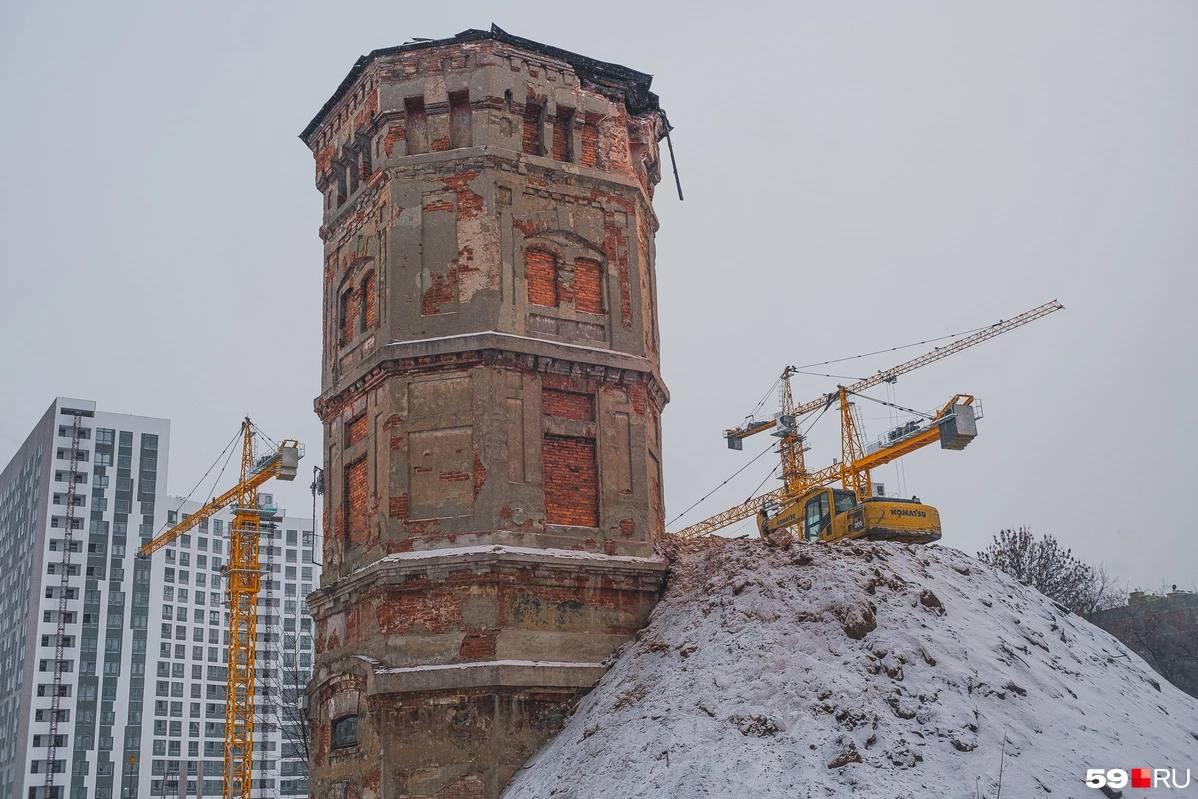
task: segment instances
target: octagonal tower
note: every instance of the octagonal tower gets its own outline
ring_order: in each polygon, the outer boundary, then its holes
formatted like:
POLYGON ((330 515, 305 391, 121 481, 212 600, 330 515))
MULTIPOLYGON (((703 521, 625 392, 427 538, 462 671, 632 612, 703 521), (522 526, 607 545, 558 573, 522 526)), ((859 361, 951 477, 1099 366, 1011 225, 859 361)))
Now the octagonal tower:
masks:
POLYGON ((573 701, 603 674, 602 660, 644 624, 658 597, 666 565, 654 546, 663 534, 660 413, 668 398, 659 370, 652 195, 660 176, 658 143, 669 125, 645 74, 509 35, 495 28, 374 51, 361 58, 301 136, 315 154, 317 185, 324 198, 324 332, 322 392, 315 405, 325 427, 325 565, 320 589, 311 596, 318 656, 310 693, 313 797, 496 797, 516 769, 557 729, 573 701))

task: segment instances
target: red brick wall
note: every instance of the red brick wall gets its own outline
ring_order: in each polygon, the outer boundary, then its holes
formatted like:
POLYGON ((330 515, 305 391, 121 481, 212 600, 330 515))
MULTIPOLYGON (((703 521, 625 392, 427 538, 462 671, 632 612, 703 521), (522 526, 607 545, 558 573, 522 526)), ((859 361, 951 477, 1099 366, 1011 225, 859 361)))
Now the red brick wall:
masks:
POLYGON ((597 167, 597 157, 599 134, 596 120, 589 115, 582 126, 581 135, 581 150, 579 161, 582 165, 593 168, 597 167))
POLYGON ((544 250, 530 249, 525 253, 525 265, 528 290, 528 300, 530 304, 545 306, 557 306, 558 298, 555 255, 544 250))
POLYGON ((522 141, 523 151, 528 154, 543 155, 543 104, 530 101, 526 104, 523 118, 522 141))
POLYGON ((366 329, 373 329, 377 323, 377 280, 374 272, 369 272, 366 276, 363 282, 363 301, 365 306, 364 317, 364 325, 366 329))
POLYGON ((594 399, 593 395, 584 393, 546 389, 542 393, 542 410, 544 414, 561 418, 587 422, 595 421, 594 399))
POLYGON ((551 153, 553 159, 564 162, 570 160, 570 142, 573 114, 572 109, 564 109, 559 107, 553 121, 551 153))
POLYGON ((348 426, 347 440, 347 444, 352 445, 357 443, 365 439, 367 431, 367 425, 365 413, 352 420, 348 426))
POLYGON ((543 447, 546 519, 547 523, 591 527, 598 527, 598 481, 595 444, 594 439, 546 434, 543 447))
POLYGON ((574 281, 575 305, 577 310, 590 313, 599 314, 604 312, 602 297, 602 268, 600 263, 592 259, 580 258, 575 261, 574 281))
POLYGON ((351 545, 366 542, 368 530, 367 512, 369 491, 367 476, 367 465, 365 457, 347 466, 345 470, 345 535, 351 545))

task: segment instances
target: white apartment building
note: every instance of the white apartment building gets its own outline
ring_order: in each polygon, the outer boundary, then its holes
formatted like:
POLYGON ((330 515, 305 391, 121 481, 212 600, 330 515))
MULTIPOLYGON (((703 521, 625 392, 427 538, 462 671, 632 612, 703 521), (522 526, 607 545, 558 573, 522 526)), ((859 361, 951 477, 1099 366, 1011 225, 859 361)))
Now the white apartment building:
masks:
MULTIPOLYGON (((220 796, 222 788, 226 617, 221 576, 230 513, 223 511, 147 560, 134 557, 139 545, 200 505, 166 496, 169 426, 168 420, 99 411, 93 401, 57 398, 0 475, 0 799, 220 796), (72 429, 77 419, 80 432, 72 461, 72 429), (61 629, 61 666, 55 666, 61 629)), ((296 710, 312 663, 311 625, 303 600, 320 579, 311 519, 289 518, 280 512, 267 527, 262 540, 263 590, 259 605, 259 716, 256 722, 255 797, 307 796, 306 763, 296 710)))
MULTIPOLYGON (((223 749, 227 611, 219 574, 227 551, 227 534, 233 513, 226 508, 153 555, 162 559, 165 574, 152 592, 152 607, 158 607, 159 637, 155 679, 148 692, 154 694, 150 796, 221 796, 223 749), (180 700, 187 706, 183 719, 172 715, 181 709, 180 700), (203 714, 197 719, 192 716, 198 702, 203 714)), ((311 672, 313 654, 312 623, 304 600, 320 579, 311 518, 290 517, 276 507, 272 493, 258 493, 258 506, 276 511, 273 517, 263 517, 260 555, 263 577, 258 606, 258 634, 253 796, 265 798, 308 797, 304 690, 311 672)), ((168 527, 194 513, 207 498, 191 501, 172 496, 166 500, 168 527)))

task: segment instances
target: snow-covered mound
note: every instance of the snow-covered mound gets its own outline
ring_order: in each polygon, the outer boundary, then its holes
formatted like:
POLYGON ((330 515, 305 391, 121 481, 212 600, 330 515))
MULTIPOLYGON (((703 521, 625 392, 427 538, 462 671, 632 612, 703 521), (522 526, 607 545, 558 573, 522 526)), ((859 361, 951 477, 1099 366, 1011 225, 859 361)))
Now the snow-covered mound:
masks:
POLYGON ((1086 768, 1198 768, 1198 702, 1170 685, 1114 638, 1011 579, 952 549, 891 544, 800 544, 787 551, 768 549, 756 540, 741 540, 678 557, 666 595, 645 630, 619 654, 612 667, 560 733, 516 776, 504 799, 602 799, 724 797, 803 799, 807 797, 996 797, 1001 769, 1003 797, 1099 797, 1102 793, 1084 786, 1086 768))

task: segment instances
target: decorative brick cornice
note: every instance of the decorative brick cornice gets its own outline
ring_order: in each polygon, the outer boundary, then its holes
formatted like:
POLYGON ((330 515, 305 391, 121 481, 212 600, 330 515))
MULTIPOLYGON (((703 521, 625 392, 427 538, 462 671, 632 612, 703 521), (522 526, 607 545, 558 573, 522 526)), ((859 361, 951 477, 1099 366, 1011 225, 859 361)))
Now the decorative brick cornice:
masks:
POLYGON ((315 400, 315 411, 326 424, 343 408, 393 375, 456 370, 482 365, 506 367, 526 371, 588 378, 611 384, 644 383, 659 411, 668 402, 669 393, 651 361, 642 357, 619 352, 489 331, 481 333, 408 342, 396 342, 379 349, 365 370, 315 400))

